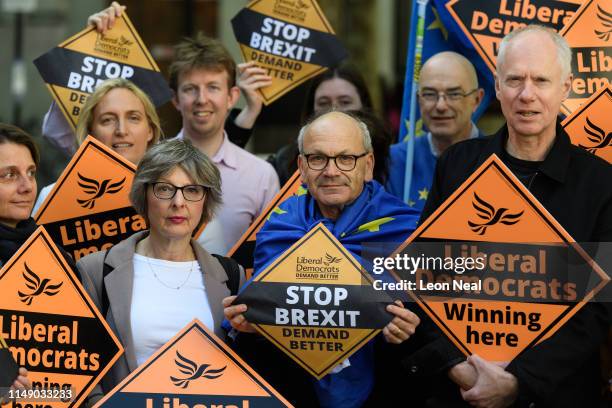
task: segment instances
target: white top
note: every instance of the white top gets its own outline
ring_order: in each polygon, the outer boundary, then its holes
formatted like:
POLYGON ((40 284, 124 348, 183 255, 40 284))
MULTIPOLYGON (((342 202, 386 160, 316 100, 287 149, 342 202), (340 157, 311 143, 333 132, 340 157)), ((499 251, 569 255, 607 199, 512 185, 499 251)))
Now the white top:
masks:
POLYGON ((134 266, 134 282, 133 286, 130 319, 136 359, 139 366, 143 363, 156 351, 196 317, 213 331, 214 321, 205 289, 205 284, 201 270, 197 261, 175 262, 146 257, 138 254, 134 254, 133 262, 134 266))

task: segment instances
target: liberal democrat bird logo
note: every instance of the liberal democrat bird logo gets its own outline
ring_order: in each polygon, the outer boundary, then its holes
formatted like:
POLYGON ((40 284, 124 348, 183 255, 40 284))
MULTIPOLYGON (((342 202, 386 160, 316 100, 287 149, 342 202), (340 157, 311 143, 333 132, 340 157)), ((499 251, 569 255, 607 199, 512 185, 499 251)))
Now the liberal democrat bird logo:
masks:
POLYGON ((42 294, 49 296, 53 296, 59 293, 59 288, 62 286, 63 282, 56 284, 51 284, 51 280, 47 278, 41 280, 39 276, 30 269, 26 263, 24 263, 25 271, 23 275, 26 282, 25 285, 33 292, 29 293, 18 292, 21 301, 27 305, 31 305, 34 298, 42 294))
POLYGON ((589 120, 588 116, 586 119, 587 125, 584 126, 584 131, 590 136, 587 136, 588 140, 595 144, 592 146, 587 146, 580 144, 579 146, 594 154, 599 150, 612 145, 612 132, 607 133, 601 128, 597 126, 589 120))
POLYGON ((79 173, 77 173, 80 181, 78 183, 85 193, 92 195, 91 197, 84 199, 77 199, 77 202, 84 208, 93 209, 96 200, 106 194, 113 194, 119 192, 122 188, 125 181, 125 177, 120 181, 110 184, 111 179, 105 179, 100 183, 96 180, 85 177, 79 173))
POLYGON ((326 253, 325 257, 325 261, 323 263, 327 266, 334 263, 338 263, 340 262, 342 258, 333 256, 326 253))
POLYGON ((597 16, 600 20, 601 24, 605 27, 600 31, 595 29, 594 31, 597 37, 605 41, 609 40, 612 34, 612 13, 608 12, 598 5, 597 7, 598 11, 597 12, 597 16))
POLYGON ((493 206, 482 199, 474 192, 474 199, 476 200, 471 203, 476 210, 476 215, 486 221, 479 224, 468 220, 468 224, 472 230, 479 235, 484 235, 488 227, 492 226, 498 223, 506 225, 512 225, 517 223, 524 211, 512 214, 507 212, 509 208, 500 208, 496 210, 493 206))
POLYGON ((121 46, 129 46, 133 44, 133 42, 121 35, 118 41, 118 45, 121 46))
POLYGON ((171 376, 170 378, 174 385, 183 388, 187 388, 190 382, 201 377, 209 379, 215 379, 221 377, 227 366, 217 369, 209 369, 210 364, 204 364, 198 365, 194 362, 183 356, 182 356, 177 349, 175 362, 181 373, 188 376, 185 378, 179 378, 171 376))

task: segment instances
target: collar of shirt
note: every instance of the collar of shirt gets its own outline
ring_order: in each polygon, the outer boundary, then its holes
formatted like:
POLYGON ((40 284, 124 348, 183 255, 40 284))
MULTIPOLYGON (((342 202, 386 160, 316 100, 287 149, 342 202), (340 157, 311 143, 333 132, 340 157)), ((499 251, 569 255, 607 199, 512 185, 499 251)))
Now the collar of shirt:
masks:
MULTIPOLYGON (((432 155, 437 158, 440 156, 441 152, 438 151, 434 145, 432 139, 433 135, 429 131, 426 135, 432 155)), ((469 138, 472 139, 477 138, 479 135, 479 131, 475 124, 471 121, 471 129, 469 138)))
MULTIPOLYGON (((561 120, 557 118, 555 139, 551 148, 539 167, 538 171, 555 180, 561 183, 565 181, 569 166, 571 145, 568 135, 561 126, 561 120)), ((496 154, 501 158, 501 152, 505 150, 505 146, 508 136, 508 129, 506 124, 494 135, 493 135, 483 150, 479 157, 479 163, 483 162, 492 154, 496 154)))
MULTIPOLYGON (((211 159, 216 165, 222 163, 227 166, 233 169, 237 168, 237 160, 234 149, 232 144, 229 140, 227 133, 224 131, 222 144, 215 154, 211 159)), ((183 129, 181 129, 175 138, 181 140, 185 138, 183 129)))
POLYGON ((221 146, 212 158, 212 161, 216 164, 222 163, 231 168, 234 169, 237 167, 237 160, 233 144, 229 140, 227 133, 224 130, 223 140, 221 146))

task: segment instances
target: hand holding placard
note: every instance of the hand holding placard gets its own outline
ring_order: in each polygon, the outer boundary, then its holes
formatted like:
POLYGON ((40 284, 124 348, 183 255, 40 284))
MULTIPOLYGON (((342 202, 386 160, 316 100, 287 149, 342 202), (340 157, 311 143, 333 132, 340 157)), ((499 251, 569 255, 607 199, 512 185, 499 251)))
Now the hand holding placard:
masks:
POLYGON ((101 11, 90 16, 87 21, 87 25, 96 28, 97 33, 105 34, 109 30, 113 28, 115 21, 115 19, 121 17, 122 13, 126 10, 126 6, 123 6, 114 0, 109 7, 101 11))
MULTIPOLYGON (((17 376, 12 383, 10 387, 11 390, 25 390, 33 388, 31 382, 28 376, 28 371, 23 367, 18 369, 17 376)), ((8 397, 10 397, 10 393, 4 396, 0 395, 0 406, 8 402, 8 397)), ((10 357, 10 351, 9 353, 7 348, 3 350, 0 350, 2 352, 6 351, 10 357)), ((16 364, 11 356, 10 358, 14 365, 16 369, 16 364)), ((4 371, 5 367, 3 366, 2 374, 3 376, 6 372, 4 371)), ((0 361, 4 361, 2 357, 0 357, 0 361)), ((2 356, 4 353, 0 353, 2 356)))
POLYGON ((386 308, 387 311, 395 316, 393 319, 382 331, 386 341, 395 344, 400 344, 410 338, 415 332, 416 328, 420 323, 418 316, 411 311, 405 308, 401 301, 397 300, 396 299, 395 304, 388 305, 386 308))
POLYGON ((263 103, 261 95, 258 90, 272 84, 272 78, 267 74, 265 69, 257 66, 254 60, 248 62, 242 63, 237 66, 239 74, 237 85, 245 98, 246 104, 245 108, 241 110, 235 120, 235 124, 242 128, 249 129, 253 127, 257 118, 261 112, 263 103))
POLYGON ((244 304, 232 305, 237 296, 231 296, 223 299, 224 313, 225 318, 228 320, 233 328, 241 332, 250 333, 256 332, 255 328, 247 321, 243 313, 247 312, 247 306, 244 304))
POLYGON ((356 260, 321 223, 317 225, 257 275, 241 292, 235 305, 230 305, 234 298, 225 298, 225 316, 238 331, 251 331, 255 329, 293 359, 312 375, 319 379, 326 375, 340 362, 348 358, 375 336, 386 326, 388 342, 400 343, 410 337, 418 323, 418 318, 410 311, 396 305, 391 305, 385 309, 393 300, 386 292, 373 290, 371 277, 356 260))

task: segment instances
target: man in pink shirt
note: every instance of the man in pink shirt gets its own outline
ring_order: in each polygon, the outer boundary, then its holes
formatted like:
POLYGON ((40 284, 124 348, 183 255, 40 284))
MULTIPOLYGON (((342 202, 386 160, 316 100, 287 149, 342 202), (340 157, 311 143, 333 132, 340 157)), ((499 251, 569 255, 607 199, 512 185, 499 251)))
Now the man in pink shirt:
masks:
MULTIPOLYGON (((270 164, 230 142, 224 130, 224 123, 229 111, 239 99, 240 91, 236 84, 236 64, 231 56, 219 41, 204 36, 200 34, 192 39, 187 39, 176 46, 175 58, 169 69, 169 83, 174 92, 173 103, 182 116, 182 128, 177 137, 190 140, 193 144, 210 157, 220 170, 222 181, 223 205, 215 218, 206 228, 199 241, 219 240, 222 234, 222 247, 219 252, 227 251, 232 247, 256 217, 260 215, 268 203, 279 190, 278 177, 270 164)), ((254 75, 253 81, 262 80, 268 76, 263 75, 254 75)))

